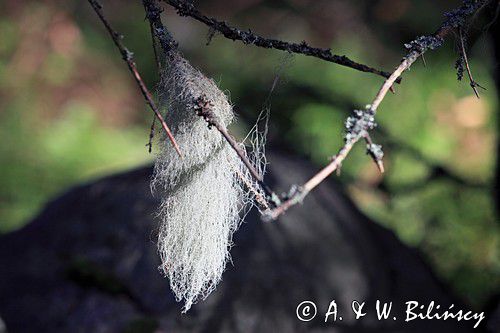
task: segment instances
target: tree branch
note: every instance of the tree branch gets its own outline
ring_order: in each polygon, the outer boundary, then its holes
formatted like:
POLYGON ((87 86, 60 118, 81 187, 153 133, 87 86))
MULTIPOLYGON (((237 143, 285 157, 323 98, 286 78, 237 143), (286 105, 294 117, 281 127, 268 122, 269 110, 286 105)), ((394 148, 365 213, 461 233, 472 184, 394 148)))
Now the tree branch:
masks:
MULTIPOLYGON (((225 22, 207 16, 198 11, 192 4, 182 0, 162 0, 176 9, 180 16, 188 16, 193 18, 198 21, 203 23, 209 27, 211 32, 216 31, 220 33, 225 37, 234 41, 237 40, 241 41, 245 44, 253 45, 264 48, 276 49, 292 53, 301 54, 355 69, 359 71, 375 74, 386 78, 390 77, 390 73, 382 71, 354 61, 343 55, 342 56, 333 54, 330 49, 311 47, 305 41, 299 44, 273 39, 264 38, 254 33, 250 30, 246 31, 230 26, 225 22)), ((397 78, 396 82, 400 83, 401 79, 397 78)))
MULTIPOLYGON (((346 123, 347 133, 345 137, 345 144, 334 157, 331 162, 302 186, 289 198, 277 207, 267 212, 264 218, 270 220, 274 220, 293 206, 302 202, 306 195, 324 180, 332 173, 339 168, 355 144, 362 138, 368 138, 368 132, 376 126, 374 118, 379 106, 398 77, 405 71, 421 56, 429 49, 433 50, 441 46, 444 38, 452 31, 463 26, 468 18, 484 5, 487 1, 464 0, 461 7, 446 14, 447 19, 443 23, 439 29, 432 35, 420 37, 404 46, 410 50, 387 80, 382 85, 371 104, 367 105, 364 111, 355 110, 355 116, 349 117, 346 123)), ((376 152, 371 149, 373 145, 370 138, 368 142, 368 151, 371 155, 376 154, 375 159, 380 169, 381 154, 380 146, 377 147, 380 152, 376 152)))
MULTIPOLYGON (((276 200, 277 196, 263 181, 263 177, 254 167, 250 161, 249 161, 245 152, 240 145, 220 122, 214 114, 212 110, 213 105, 210 100, 208 100, 206 96, 202 96, 196 100, 194 108, 198 116, 202 117, 207 123, 209 128, 214 127, 217 129, 230 145, 237 154, 248 170, 253 178, 260 186, 265 193, 268 201, 264 205, 263 201, 265 199, 256 195, 259 204, 267 209, 268 209, 270 204, 277 206, 276 200)), ((245 181, 244 177, 239 176, 245 183, 245 185, 255 193, 259 192, 245 181)))
POLYGON ((208 100, 206 96, 202 96, 196 100, 194 108, 198 116, 202 117, 207 123, 209 128, 214 127, 218 130, 234 150, 248 169, 252 176, 254 178, 261 183, 263 180, 262 175, 259 174, 249 160, 247 159, 246 154, 233 137, 229 134, 227 130, 218 120, 214 114, 212 110, 213 105, 210 100, 208 100))
POLYGON ((150 93, 142 79, 138 71, 135 63, 133 59, 133 53, 128 50, 123 44, 121 40, 122 36, 115 31, 111 26, 104 16, 101 4, 96 0, 88 0, 88 1, 108 31, 114 43, 121 53, 123 60, 127 63, 128 67, 141 91, 147 103, 158 119, 172 144, 180 157, 182 158, 181 151, 164 119, 158 109, 150 93))

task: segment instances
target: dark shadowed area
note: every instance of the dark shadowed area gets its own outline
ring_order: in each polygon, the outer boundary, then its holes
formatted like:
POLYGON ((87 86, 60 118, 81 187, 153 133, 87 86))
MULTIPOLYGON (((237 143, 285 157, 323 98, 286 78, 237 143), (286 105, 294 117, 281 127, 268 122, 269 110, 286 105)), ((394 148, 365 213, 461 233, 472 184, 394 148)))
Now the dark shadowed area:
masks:
MULTIPOLYGON (((423 332, 464 332, 473 331, 471 322, 459 323, 452 321, 404 321, 405 302, 410 300, 428 304, 431 300, 444 307, 454 306, 466 308, 434 275, 417 252, 404 246, 393 233, 371 221, 356 209, 333 180, 321 185, 302 206, 286 215, 277 223, 262 223, 257 214, 251 213, 237 235, 232 253, 233 261, 216 292, 185 315, 180 313, 181 305, 174 301, 167 284, 156 269, 159 264, 154 237, 155 224, 152 213, 158 203, 150 194, 149 184, 152 168, 143 168, 73 189, 52 203, 27 227, 2 238, 0 245, 0 265, 5 268, 0 277, 0 311, 7 326, 14 332, 34 331, 95 332, 316 332, 423 332), (355 321, 350 308, 352 300, 367 301, 366 308, 374 308, 376 300, 394 303, 393 314, 401 320, 377 321, 373 310, 363 320, 355 321), (318 308, 318 317, 306 323, 299 321, 295 313, 297 305, 305 300, 315 301, 318 308), (332 299, 337 302, 342 321, 324 323, 324 316, 332 299)), ((304 180, 312 165, 283 153, 269 155, 273 168, 273 184, 282 189, 293 179, 304 180)), ((497 318, 489 316, 492 326, 497 318)))

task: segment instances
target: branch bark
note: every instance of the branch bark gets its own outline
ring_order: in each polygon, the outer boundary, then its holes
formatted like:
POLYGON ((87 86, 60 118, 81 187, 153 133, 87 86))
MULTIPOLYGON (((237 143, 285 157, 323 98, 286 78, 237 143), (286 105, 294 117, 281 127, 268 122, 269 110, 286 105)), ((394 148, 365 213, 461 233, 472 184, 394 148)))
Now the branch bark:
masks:
POLYGON ((127 64, 127 65, 142 93, 147 103, 159 121, 166 134, 180 158, 182 158, 182 154, 178 145, 174 137, 154 101, 151 94, 142 79, 139 73, 133 58, 133 53, 128 50, 121 41, 122 36, 114 30, 106 19, 103 13, 101 4, 96 0, 88 0, 88 1, 100 19, 109 33, 114 43, 121 53, 123 59, 127 64))
MULTIPOLYGON (((281 50, 292 53, 300 54, 317 58, 326 61, 334 63, 360 71, 375 74, 387 78, 389 77, 391 73, 379 70, 369 66, 353 61, 346 56, 333 54, 330 49, 313 47, 309 45, 304 41, 301 43, 295 43, 272 39, 265 38, 254 33, 250 30, 244 31, 238 28, 230 26, 225 22, 206 16, 196 9, 193 4, 187 2, 182 0, 162 0, 177 10, 179 16, 188 16, 206 25, 210 28, 211 33, 215 31, 220 33, 225 37, 234 41, 238 40, 246 44, 264 48, 281 50)), ((396 83, 400 83, 401 79, 399 77, 396 83)))

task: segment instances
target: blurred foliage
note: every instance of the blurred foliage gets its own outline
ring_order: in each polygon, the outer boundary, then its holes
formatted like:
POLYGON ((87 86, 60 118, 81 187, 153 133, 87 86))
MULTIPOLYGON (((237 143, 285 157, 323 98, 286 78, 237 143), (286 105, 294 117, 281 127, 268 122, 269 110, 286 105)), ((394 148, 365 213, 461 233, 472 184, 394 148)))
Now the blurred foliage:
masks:
MULTIPOLYGON (((352 198, 365 213, 394 231, 405 244, 419 248, 441 277, 452 285, 457 293, 474 305, 481 306, 500 286, 500 233, 490 185, 494 176, 495 151, 498 102, 492 75, 493 63, 489 40, 482 35, 470 55, 476 79, 489 89, 477 100, 466 82, 457 82, 453 67, 456 55, 452 45, 426 56, 427 67, 417 62, 396 88, 397 94, 387 96, 377 117, 380 125, 374 132, 374 139, 385 146, 386 175, 380 175, 360 143, 346 161, 339 178, 352 198)), ((19 227, 39 210, 46 200, 73 184, 140 164, 150 160, 145 147, 151 116, 145 112, 140 96, 113 46, 87 7, 77 8, 86 15, 75 20, 75 8, 63 9, 48 3, 33 3, 0 12, 0 137, 2 141, 0 148, 0 233, 19 227)), ((285 145, 310 158, 320 167, 342 146, 343 124, 349 112, 370 102, 381 82, 380 78, 310 58, 254 48, 231 42, 217 36, 206 46, 207 29, 185 18, 179 18, 167 10, 169 25, 189 59, 227 89, 241 116, 237 133, 243 133, 263 108, 275 79, 280 78, 272 93, 270 138, 275 145, 285 145)), ((319 1, 307 11, 264 5, 245 8, 246 16, 213 6, 251 27, 261 29, 271 36, 332 42, 335 52, 374 66, 389 68, 395 65, 403 53, 402 42, 434 29, 439 19, 432 1, 402 1, 382 0, 370 2, 319 1), (344 6, 340 15, 334 6, 344 6), (394 6, 389 15, 384 6, 394 6), (367 28, 363 15, 369 15, 367 28), (420 13, 417 21, 412 11, 420 13)), ((155 79, 148 29, 139 7, 130 4, 120 12, 108 11, 138 58, 138 63, 150 85, 155 79)))
MULTIPOLYGON (((101 54, 88 47, 79 29, 64 11, 45 4, 32 3, 11 10, 18 15, 0 16, 0 107, 0 163, 2 171, 0 175, 0 232, 8 231, 20 226, 39 211, 48 199, 72 185, 147 162, 149 158, 145 144, 147 140, 143 124, 137 124, 137 112, 142 112, 142 106, 129 97, 134 94, 133 83, 129 81, 124 67, 116 66, 101 54)), ((99 33, 92 37, 105 40, 106 36, 99 33)))

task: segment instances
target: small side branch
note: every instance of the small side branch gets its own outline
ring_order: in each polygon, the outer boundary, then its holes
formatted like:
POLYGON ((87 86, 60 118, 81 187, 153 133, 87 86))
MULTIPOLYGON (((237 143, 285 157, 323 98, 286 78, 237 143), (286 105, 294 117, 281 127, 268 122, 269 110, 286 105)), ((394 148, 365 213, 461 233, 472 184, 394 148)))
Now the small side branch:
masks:
POLYGON ((154 30, 153 25, 150 21, 149 27, 150 25, 150 30, 152 42, 152 45, 154 56, 155 61, 158 73, 160 73, 162 68, 162 66, 158 53, 157 49, 157 45, 154 30))
MULTIPOLYGON (((386 78, 390 77, 390 73, 382 71, 366 65, 353 61, 346 56, 333 54, 330 49, 312 47, 305 42, 299 43, 293 43, 280 40, 264 38, 254 33, 250 30, 246 31, 230 26, 225 22, 206 16, 196 9, 193 4, 187 2, 182 0, 162 0, 176 9, 180 16, 188 16, 193 18, 198 21, 203 23, 210 28, 211 34, 216 31, 220 33, 225 37, 234 41, 237 40, 241 41, 245 44, 253 45, 264 48, 276 49, 288 52, 310 56, 326 61, 334 63, 360 71, 375 74, 386 78)), ((400 83, 401 78, 397 78, 397 83, 400 83)))
POLYGON ((153 119, 150 127, 150 131, 148 143, 146 145, 148 148, 148 152, 150 153, 152 152, 153 142, 155 131, 155 127, 156 117, 153 117, 153 119))
POLYGON ((459 35, 461 51, 461 57, 463 60, 464 65, 465 63, 466 70, 469 78, 470 84, 477 98, 481 98, 477 89, 478 87, 483 89, 485 90, 487 89, 483 87, 473 79, 472 73, 470 67, 466 51, 465 42, 465 38, 463 34, 461 26, 458 30, 459 30, 459 35))
POLYGON ((367 146, 367 153, 371 156, 373 160, 376 164, 380 172, 384 174, 385 170, 383 162, 383 157, 384 153, 383 153, 381 145, 376 144, 372 141, 371 137, 368 132, 366 132, 364 138, 366 142, 367 146))
POLYGON ((114 43, 121 53, 123 60, 127 63, 128 67, 141 91, 147 103, 159 121, 165 132, 179 156, 182 158, 182 154, 178 145, 169 128, 154 101, 151 94, 147 88, 140 75, 133 59, 133 53, 128 50, 121 41, 122 36, 115 31, 111 26, 104 16, 101 4, 96 0, 88 0, 88 1, 108 31, 114 43))

